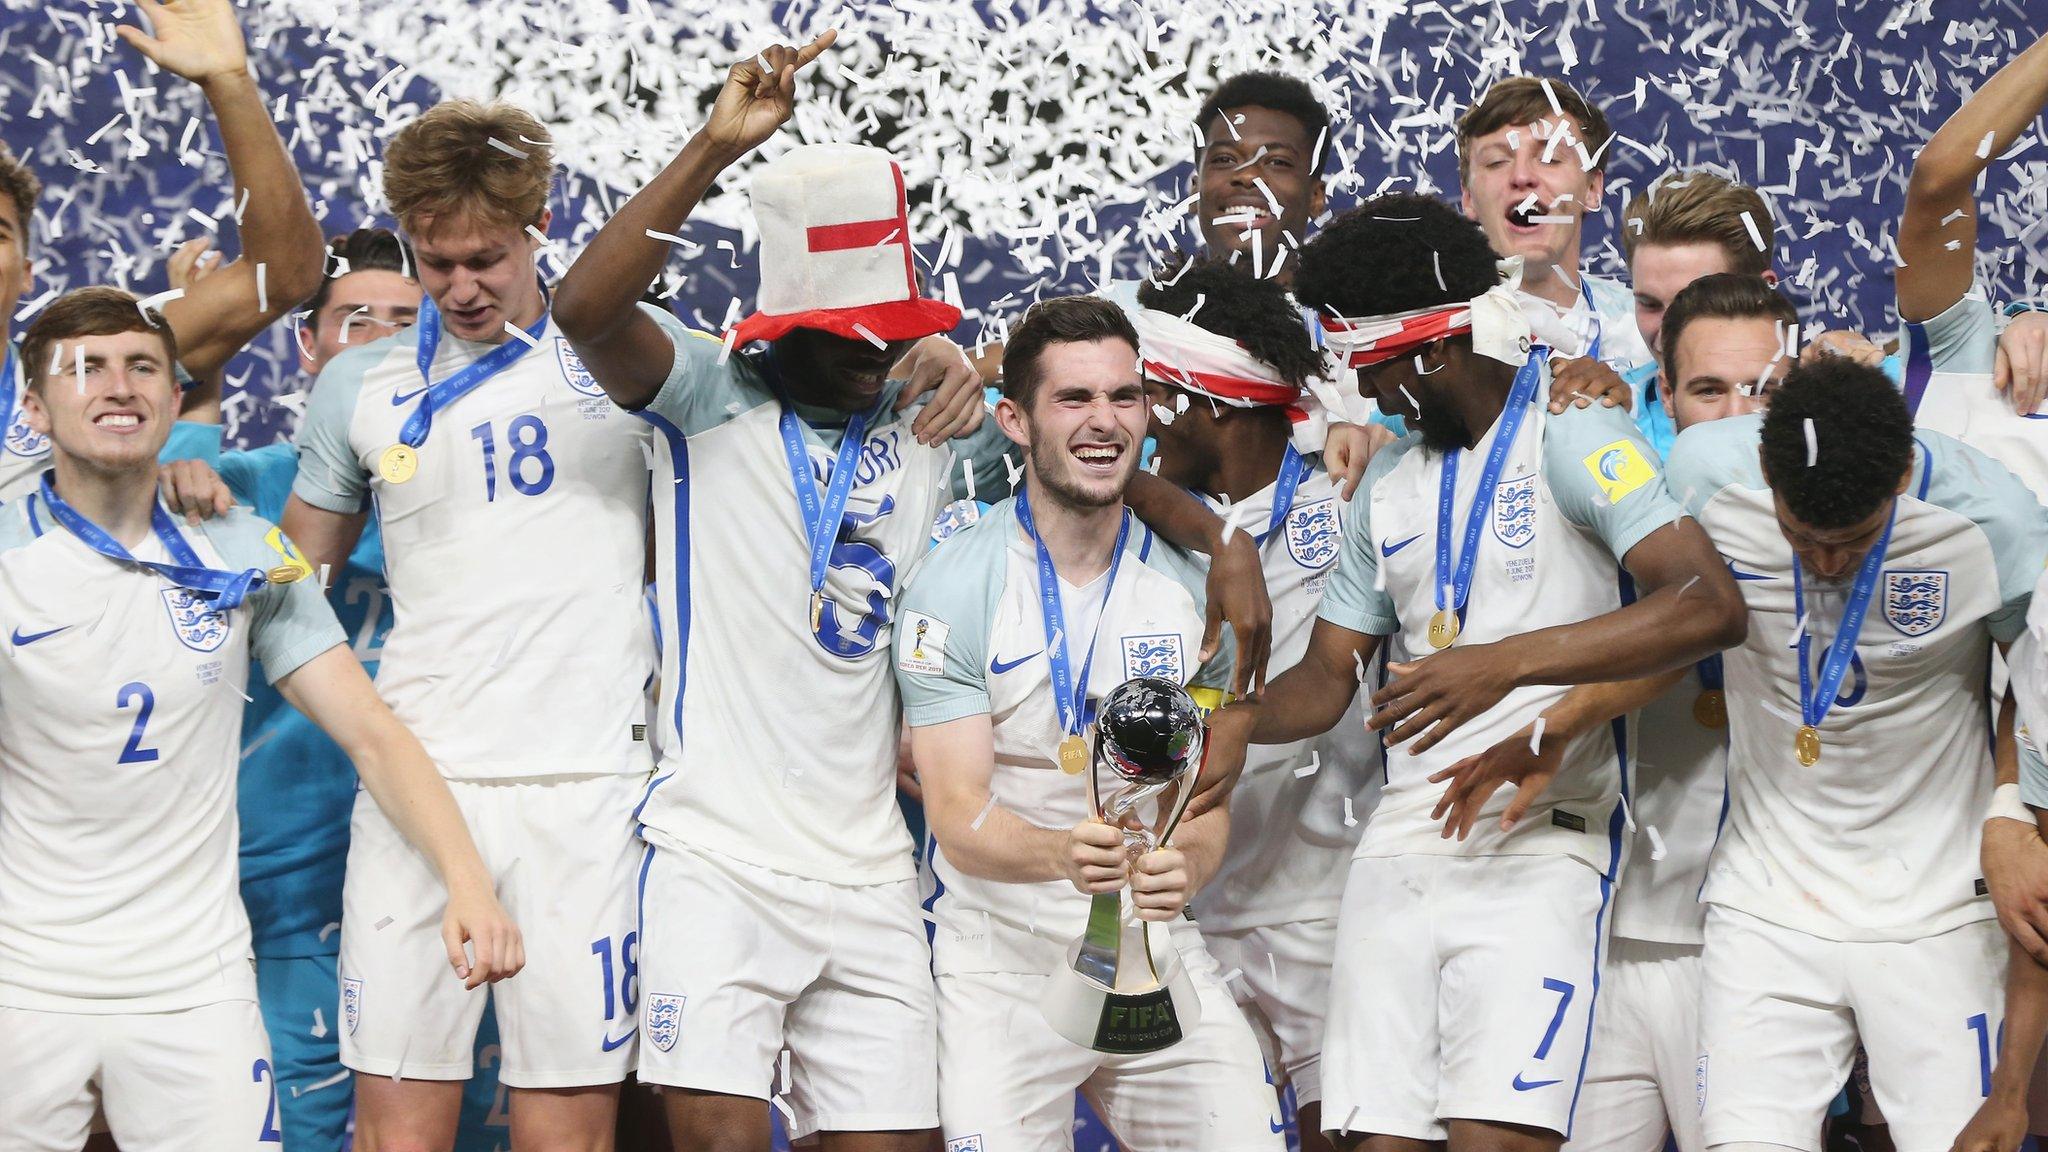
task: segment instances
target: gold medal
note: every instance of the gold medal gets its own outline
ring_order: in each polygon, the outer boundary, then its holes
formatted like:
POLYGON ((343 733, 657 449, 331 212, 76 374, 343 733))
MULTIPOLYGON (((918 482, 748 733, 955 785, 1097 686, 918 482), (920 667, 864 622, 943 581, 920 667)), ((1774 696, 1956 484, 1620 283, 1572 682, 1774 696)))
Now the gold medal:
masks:
POLYGON ((1721 729, 1726 727, 1727 719, 1725 696, 1721 689, 1708 689, 1699 694, 1693 707, 1693 716, 1696 722, 1703 727, 1711 729, 1721 729))
POLYGON ((274 567, 268 570, 265 575, 266 581, 272 584, 285 584, 294 582, 306 575, 306 570, 296 565, 288 564, 274 567))
POLYGON ((402 484, 412 479, 418 470, 419 460, 417 452, 412 448, 403 444, 394 444, 385 450, 379 461, 379 473, 385 481, 392 484, 402 484))
POLYGON ((1819 730, 1810 724, 1800 728, 1795 739, 1795 750, 1801 766, 1810 767, 1817 763, 1821 754, 1821 740, 1819 730))
POLYGON ((823 591, 814 591, 811 599, 810 612, 810 627, 814 633, 820 628, 824 603, 823 591))
POLYGON ((1058 745, 1058 759, 1062 771, 1069 775, 1079 775, 1084 771, 1088 755, 1086 742, 1078 735, 1068 735, 1058 745))
POLYGON ((1427 630, 1427 640, 1432 647, 1439 650, 1449 647, 1457 638, 1460 633, 1460 627, 1455 610, 1446 609, 1437 611, 1431 618, 1427 630))

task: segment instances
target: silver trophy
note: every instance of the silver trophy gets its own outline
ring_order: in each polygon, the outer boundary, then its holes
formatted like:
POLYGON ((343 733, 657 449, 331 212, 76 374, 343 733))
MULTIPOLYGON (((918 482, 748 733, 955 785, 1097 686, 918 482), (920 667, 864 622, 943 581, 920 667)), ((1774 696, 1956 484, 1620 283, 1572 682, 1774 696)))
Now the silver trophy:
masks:
MULTIPOLYGON (((1068 949, 1067 963, 1052 973, 1041 1007, 1051 1026, 1071 1042, 1106 1053, 1136 1053, 1160 1050, 1177 1042, 1199 1022, 1199 999, 1167 933, 1127 912, 1124 890, 1093 896, 1085 934, 1068 949)), ((1181 685, 1160 678, 1137 678, 1112 689, 1100 705, 1087 778, 1091 807, 1103 822, 1118 828, 1144 803, 1176 784, 1181 785, 1156 836, 1149 828, 1123 828, 1126 849, 1133 858, 1168 843, 1192 795, 1203 756, 1205 731, 1201 711, 1181 685), (1100 790, 1099 774, 1106 768, 1121 785, 1105 797, 1100 790)))

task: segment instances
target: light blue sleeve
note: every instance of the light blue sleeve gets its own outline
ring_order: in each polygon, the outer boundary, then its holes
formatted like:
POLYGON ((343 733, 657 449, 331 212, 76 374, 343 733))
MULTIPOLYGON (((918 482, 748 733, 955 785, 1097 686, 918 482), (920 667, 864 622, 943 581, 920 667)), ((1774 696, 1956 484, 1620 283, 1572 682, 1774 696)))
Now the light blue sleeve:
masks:
POLYGON ((1915 370, 1979 374, 1989 374, 1994 371, 1998 333, 1995 313, 1981 285, 1974 281, 1963 297, 1937 316, 1922 322, 1902 323, 1900 344, 1905 354, 1905 370, 1909 376, 1915 370))
MULTIPOLYGON (((391 353, 391 346, 383 341, 345 351, 330 362, 315 381, 296 438, 301 462, 292 492, 308 504, 334 513, 355 514, 366 507, 370 476, 350 442, 350 429, 366 373, 391 353)), ((416 347, 417 328, 392 338, 416 347)))
MULTIPOLYGON (((1126 549, 1138 551, 1146 566, 1171 577, 1186 590, 1198 612, 1206 612, 1207 570, 1202 561, 1157 537, 1148 526, 1138 525, 1126 549)), ((1216 651, 1188 679, 1187 686, 1226 692, 1231 688, 1236 655, 1235 639, 1232 630, 1225 626, 1220 636, 1216 651)))
POLYGON ((348 640, 319 584, 304 567, 304 559, 274 525, 238 506, 224 516, 205 522, 202 529, 229 565, 256 568, 268 571, 287 564, 297 564, 307 575, 287 583, 267 583, 250 595, 253 620, 251 654, 261 665, 267 680, 274 683, 327 650, 348 640))
POLYGON ((1134 312, 1142 307, 1138 300, 1138 290, 1142 283, 1142 279, 1118 279, 1105 282, 1096 294, 1115 303, 1127 312, 1134 312))
POLYGON ((1634 407, 1633 415, 1639 431, 1655 450, 1660 460, 1667 457, 1677 434, 1669 409, 1667 400, 1658 384, 1658 370, 1655 362, 1635 366, 1621 375, 1632 390, 1634 407))
POLYGON ((1318 618, 1362 634, 1381 636, 1394 634, 1400 629, 1395 601, 1380 585, 1380 553, 1374 539, 1370 513, 1373 490, 1408 452, 1421 450, 1419 437, 1408 437, 1380 451, 1372 459, 1350 503, 1339 558, 1318 608, 1318 618))
POLYGON ((949 483, 953 499, 968 497, 960 462, 966 461, 974 479, 973 498, 993 505, 1014 493, 1006 453, 1021 466, 1024 454, 1022 449, 1001 431, 992 412, 985 414, 980 427, 974 432, 950 442, 956 461, 949 483))
POLYGON ((174 424, 165 445, 159 454, 159 463, 169 463, 182 460, 199 460, 217 469, 222 452, 223 429, 221 425, 178 420, 174 424))
POLYGON ((674 427, 682 436, 690 436, 720 426, 773 396, 748 359, 735 350, 728 354, 720 337, 693 329, 668 311, 642 303, 641 309, 655 319, 669 338, 674 354, 669 374, 654 399, 647 406, 646 413, 674 427))
POLYGON ((275 522, 280 519, 297 470, 296 454, 290 445, 279 443, 252 450, 239 450, 223 454, 215 467, 237 501, 253 509, 258 516, 275 522))
POLYGON ((1598 534, 1616 559, 1624 559, 1632 548, 1653 532, 1680 519, 1682 512, 1664 480, 1658 454, 1641 435, 1630 416, 1616 409, 1595 405, 1583 409, 1571 408, 1547 421, 1543 450, 1543 474, 1560 511, 1571 521, 1598 534))
POLYGON ((996 601, 1002 590, 1007 568, 1007 539, 1015 523, 1012 506, 1004 502, 975 524, 942 542, 923 559, 902 593, 893 639, 895 670, 907 722, 914 727, 924 727, 991 712, 987 681, 988 642, 996 601), (943 631, 934 654, 932 631, 943 631), (918 628, 920 621, 929 625, 921 638, 918 628))
POLYGON ((1986 619, 1994 640, 2008 644, 2022 633, 2032 593, 2048 561, 2048 515, 2024 483, 1994 459, 1943 434, 1922 430, 1914 437, 1925 450, 1926 500, 1970 518, 1985 533, 1993 552, 2001 607, 1986 619))
POLYGON ((1716 494, 1731 486, 1765 487, 1758 452, 1762 414, 1750 414, 1695 425, 1677 436, 1666 463, 1666 484, 1688 513, 1696 518, 1716 494))

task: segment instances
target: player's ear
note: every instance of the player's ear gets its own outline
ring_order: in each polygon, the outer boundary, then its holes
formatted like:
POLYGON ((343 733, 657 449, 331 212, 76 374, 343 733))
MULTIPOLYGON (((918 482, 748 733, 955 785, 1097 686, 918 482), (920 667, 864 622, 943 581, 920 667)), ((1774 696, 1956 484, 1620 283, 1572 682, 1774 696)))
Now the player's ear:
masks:
MULTIPOLYGON (((532 226, 545 237, 552 221, 552 208, 543 208, 542 212, 532 226)), ((531 247, 537 250, 545 241, 535 239, 529 234, 527 238, 531 247)))
POLYGON ((51 431, 51 422, 42 397, 42 391, 45 385, 41 383, 36 383, 25 389, 21 399, 21 406, 24 419, 28 426, 38 433, 47 436, 51 431))
POLYGON ((1006 395, 998 401, 995 410, 998 427, 1011 441, 1028 450, 1030 446, 1029 422, 1023 408, 1017 401, 1006 395))

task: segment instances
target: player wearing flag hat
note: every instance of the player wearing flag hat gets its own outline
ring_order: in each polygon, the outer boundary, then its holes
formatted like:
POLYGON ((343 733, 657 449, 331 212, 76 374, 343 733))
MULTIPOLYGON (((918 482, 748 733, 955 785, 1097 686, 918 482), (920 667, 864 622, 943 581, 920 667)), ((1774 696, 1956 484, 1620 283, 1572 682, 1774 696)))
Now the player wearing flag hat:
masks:
POLYGON ((157 503, 156 459, 176 414, 175 337, 144 319, 133 295, 97 287, 59 297, 28 328, 28 421, 53 443, 53 469, 0 519, 0 594, 13 625, 0 673, 0 969, 0 1149, 79 1148, 98 1105, 123 1149, 259 1149, 280 1141, 275 1075, 258 1006, 249 924, 236 891, 235 777, 244 683, 256 658, 277 689, 347 750, 374 802, 400 832, 399 850, 422 855, 425 884, 441 895, 434 920, 437 983, 458 986, 440 964, 452 965, 470 989, 520 970, 523 950, 457 809, 420 744, 377 699, 303 558, 277 529, 240 509, 188 530, 157 503))
MULTIPOLYGON (((1274 610, 1274 667, 1281 672, 1302 659, 1322 594, 1336 566, 1345 507, 1319 455, 1292 435, 1309 421, 1297 404, 1306 381, 1322 368, 1322 358, 1304 333, 1294 302, 1281 288, 1212 256, 1141 283, 1132 317, 1140 342, 1160 477, 1191 489, 1259 544, 1274 610)), ((1379 743, 1365 728, 1362 704, 1355 704, 1335 727, 1318 739, 1249 749, 1244 775, 1230 793, 1231 829, 1223 864, 1193 902, 1209 947, 1258 1032, 1276 1081, 1292 1084, 1305 1148, 1328 1146, 1320 1130, 1322 1037, 1338 911, 1348 860, 1379 791, 1379 743)))
POLYGON ((1224 710, 1259 742, 1294 741, 1329 731, 1345 713, 1383 636, 1392 636, 1391 681, 1372 698, 1390 746, 1381 800, 1367 821, 1344 892, 1323 1061, 1324 1129, 1495 1148, 1553 1149, 1568 1135, 1590 1027, 1607 896, 1620 861, 1627 725, 1551 734, 1534 723, 1574 683, 1651 674, 1704 656, 1741 635, 1741 612, 1732 581, 1700 531, 1681 520, 1649 453, 1621 412, 1574 408, 1554 418, 1533 402, 1545 359, 1479 228, 1427 197, 1379 196, 1334 222, 1306 249, 1297 291, 1327 317, 1331 347, 1416 433, 1374 459, 1351 507, 1340 558, 1303 658, 1259 700, 1224 710), (1526 821, 1502 830, 1499 799, 1470 839, 1441 839, 1432 819, 1449 766, 1514 734, 1560 750, 1558 784, 1526 821))
MULTIPOLYGON (((318 377, 297 435, 301 463, 283 519, 319 571, 342 573, 375 501, 394 616, 376 682, 379 694, 419 733, 463 808, 503 897, 527 927, 531 964, 523 979, 491 996, 503 1042, 500 1081, 509 1087, 514 1142, 527 1149, 583 1149, 587 1132, 609 1131, 635 1038, 634 811, 650 767, 645 690, 655 664, 642 594, 647 522, 646 426, 607 400, 553 322, 535 262, 548 222, 553 165, 547 129, 518 108, 451 100, 401 128, 385 151, 384 191, 409 243, 425 298, 414 327, 342 352, 318 377)), ((342 1062, 357 1072, 358 1140, 370 1147, 451 1145, 485 1000, 433 983, 430 945, 439 902, 383 812, 359 798, 351 825, 340 958, 342 1062)))

